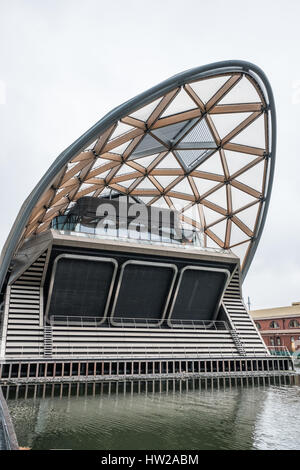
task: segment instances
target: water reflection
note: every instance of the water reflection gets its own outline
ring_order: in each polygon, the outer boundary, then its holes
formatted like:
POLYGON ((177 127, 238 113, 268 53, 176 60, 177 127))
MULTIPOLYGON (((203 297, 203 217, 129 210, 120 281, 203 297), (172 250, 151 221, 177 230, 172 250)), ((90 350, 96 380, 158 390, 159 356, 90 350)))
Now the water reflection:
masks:
POLYGON ((300 449, 300 423, 297 419, 300 409, 299 399, 300 391, 299 386, 290 386, 290 377, 250 378, 240 379, 206 379, 105 383, 51 384, 3 387, 15 426, 20 445, 38 449, 61 448, 84 449, 233 449, 272 448, 300 449), (288 430, 282 438, 282 428, 288 430))

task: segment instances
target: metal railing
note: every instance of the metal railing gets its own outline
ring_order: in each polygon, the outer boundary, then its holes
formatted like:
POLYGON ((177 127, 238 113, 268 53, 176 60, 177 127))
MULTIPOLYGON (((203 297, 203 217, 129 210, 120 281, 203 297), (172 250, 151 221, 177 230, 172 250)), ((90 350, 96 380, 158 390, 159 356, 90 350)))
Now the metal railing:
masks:
MULTIPOLYGON (((243 360, 254 358, 271 358, 266 354, 265 350, 258 350, 254 347, 246 346, 246 356, 240 356, 237 350, 234 346, 227 345, 218 350, 205 346, 191 345, 190 348, 183 346, 156 347, 149 344, 149 346, 132 346, 127 347, 124 343, 124 346, 109 347, 99 346, 59 346, 55 345, 52 349, 52 358, 65 360, 70 357, 74 359, 90 358, 102 360, 110 360, 128 358, 143 358, 147 359, 151 358, 166 359, 185 358, 183 359, 194 358, 222 359, 233 358, 243 360)), ((38 358, 45 358, 43 346, 38 346, 33 350, 25 346, 21 346, 19 350, 15 355, 11 354, 6 359, 23 358, 31 359, 38 358)), ((278 353, 277 358, 286 357, 286 355, 279 355, 278 353)))
POLYGON ((94 226, 88 226, 81 223, 81 217, 77 216, 67 216, 59 216, 54 218, 51 223, 51 228, 58 231, 62 234, 82 236, 88 238, 98 238, 107 240, 128 241, 135 243, 150 244, 167 246, 171 245, 186 249, 199 249, 210 252, 215 252, 230 253, 229 249, 206 247, 202 238, 202 232, 192 229, 176 228, 176 233, 162 228, 153 231, 143 230, 138 231, 127 228, 114 228, 94 226))
POLYGON ((55 217, 51 223, 51 228, 62 231, 79 233, 84 235, 88 234, 94 237, 111 237, 119 239, 130 239, 134 241, 142 240, 142 241, 162 244, 163 243, 180 245, 185 244, 198 247, 202 246, 200 233, 198 230, 190 229, 185 229, 177 226, 175 230, 173 227, 153 227, 152 230, 142 226, 139 227, 139 230, 124 226, 119 227, 115 224, 112 226, 101 224, 103 217, 93 217, 91 222, 82 222, 83 216, 68 215, 55 217))
POLYGON ((184 328, 194 329, 225 330, 229 330, 229 326, 227 322, 223 321, 207 320, 194 320, 174 319, 169 323, 165 320, 161 321, 156 319, 142 318, 113 317, 113 324, 110 318, 106 317, 73 316, 56 316, 54 315, 50 317, 50 325, 53 327, 59 326, 74 327, 80 327, 84 328, 88 327, 123 328, 131 327, 136 328, 153 328, 166 329, 166 327, 173 329, 184 328))
MULTIPOLYGON (((207 358, 211 359, 224 358, 235 358, 245 359, 245 357, 239 356, 237 349, 231 346, 226 346, 226 351, 221 347, 219 352, 208 347, 202 348, 196 346, 189 348, 183 347, 178 349, 171 346, 167 348, 155 347, 149 345, 149 347, 115 347, 113 352, 102 346, 98 348, 89 346, 81 348, 76 347, 70 346, 68 349, 68 355, 70 354, 74 358, 79 358, 83 356, 88 357, 101 357, 101 359, 111 360, 115 358, 129 358, 164 359, 168 358, 171 359, 182 358, 186 359, 193 358, 207 358)), ((260 354, 257 350, 249 348, 247 351, 247 355, 255 357, 269 357, 264 355, 262 351, 260 354)), ((62 352, 59 347, 55 346, 52 353, 53 358, 64 357, 66 353, 62 352)))
POLYGON ((270 355, 279 356, 286 356, 291 357, 291 353, 290 352, 286 346, 268 346, 269 352, 272 354, 270 355))

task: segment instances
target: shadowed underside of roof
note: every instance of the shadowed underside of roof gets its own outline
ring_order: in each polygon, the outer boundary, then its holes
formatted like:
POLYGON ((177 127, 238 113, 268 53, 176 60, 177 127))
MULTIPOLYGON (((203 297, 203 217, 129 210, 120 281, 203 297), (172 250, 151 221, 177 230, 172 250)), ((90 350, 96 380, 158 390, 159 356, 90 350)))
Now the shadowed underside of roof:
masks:
POLYGON ((52 219, 67 212, 81 196, 101 197, 114 190, 123 194, 135 196, 148 205, 178 209, 184 226, 203 230, 205 243, 209 247, 229 248, 241 258, 242 267, 248 268, 262 229, 270 195, 275 153, 275 114, 271 89, 263 73, 253 65, 243 62, 234 61, 210 65, 203 71, 199 68, 178 75, 167 81, 121 106, 97 123, 101 131, 97 134, 94 127, 82 137, 80 151, 68 149, 56 160, 56 173, 39 194, 27 217, 23 217, 22 240, 49 229, 52 219))

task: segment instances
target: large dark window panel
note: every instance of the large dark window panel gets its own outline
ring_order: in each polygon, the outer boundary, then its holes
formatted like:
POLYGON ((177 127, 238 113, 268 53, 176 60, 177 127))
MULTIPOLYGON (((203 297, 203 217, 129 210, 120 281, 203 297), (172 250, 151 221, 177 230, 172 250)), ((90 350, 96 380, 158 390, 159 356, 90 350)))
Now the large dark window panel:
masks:
POLYGON ((179 279, 179 283, 171 309, 169 323, 176 325, 181 323, 177 320, 185 320, 184 324, 188 324, 192 321, 199 320, 213 320, 215 315, 228 278, 226 271, 200 270, 187 267, 182 270, 182 274, 179 279))
POLYGON ((134 262, 129 262, 123 269, 120 281, 120 287, 116 297, 112 320, 113 324, 130 324, 134 321, 126 319, 133 319, 138 323, 145 323, 147 319, 150 325, 157 325, 163 318, 177 270, 176 266, 170 265, 151 264, 134 262))
POLYGON ((52 316, 89 317, 104 317, 106 307, 115 269, 115 264, 111 261, 85 259, 69 257, 61 257, 56 264, 56 270, 54 267, 54 275, 52 293, 50 288, 48 303, 49 307, 48 312, 48 319, 52 316))

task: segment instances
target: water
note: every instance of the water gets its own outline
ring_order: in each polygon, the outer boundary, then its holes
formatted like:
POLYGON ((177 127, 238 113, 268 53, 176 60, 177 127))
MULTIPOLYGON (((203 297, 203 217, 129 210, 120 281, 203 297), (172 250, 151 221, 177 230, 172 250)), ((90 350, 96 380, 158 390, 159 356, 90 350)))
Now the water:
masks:
POLYGON ((230 384, 220 381, 217 388, 211 387, 210 381, 178 381, 132 384, 84 384, 19 387, 16 394, 16 387, 4 390, 8 398, 8 404, 20 445, 36 449, 103 449, 107 450, 142 449, 182 450, 223 449, 300 449, 300 387, 295 385, 266 384, 230 384))
POLYGON ((0 423, 0 450, 4 450, 6 449, 6 445, 5 440, 3 427, 1 421, 0 423))

